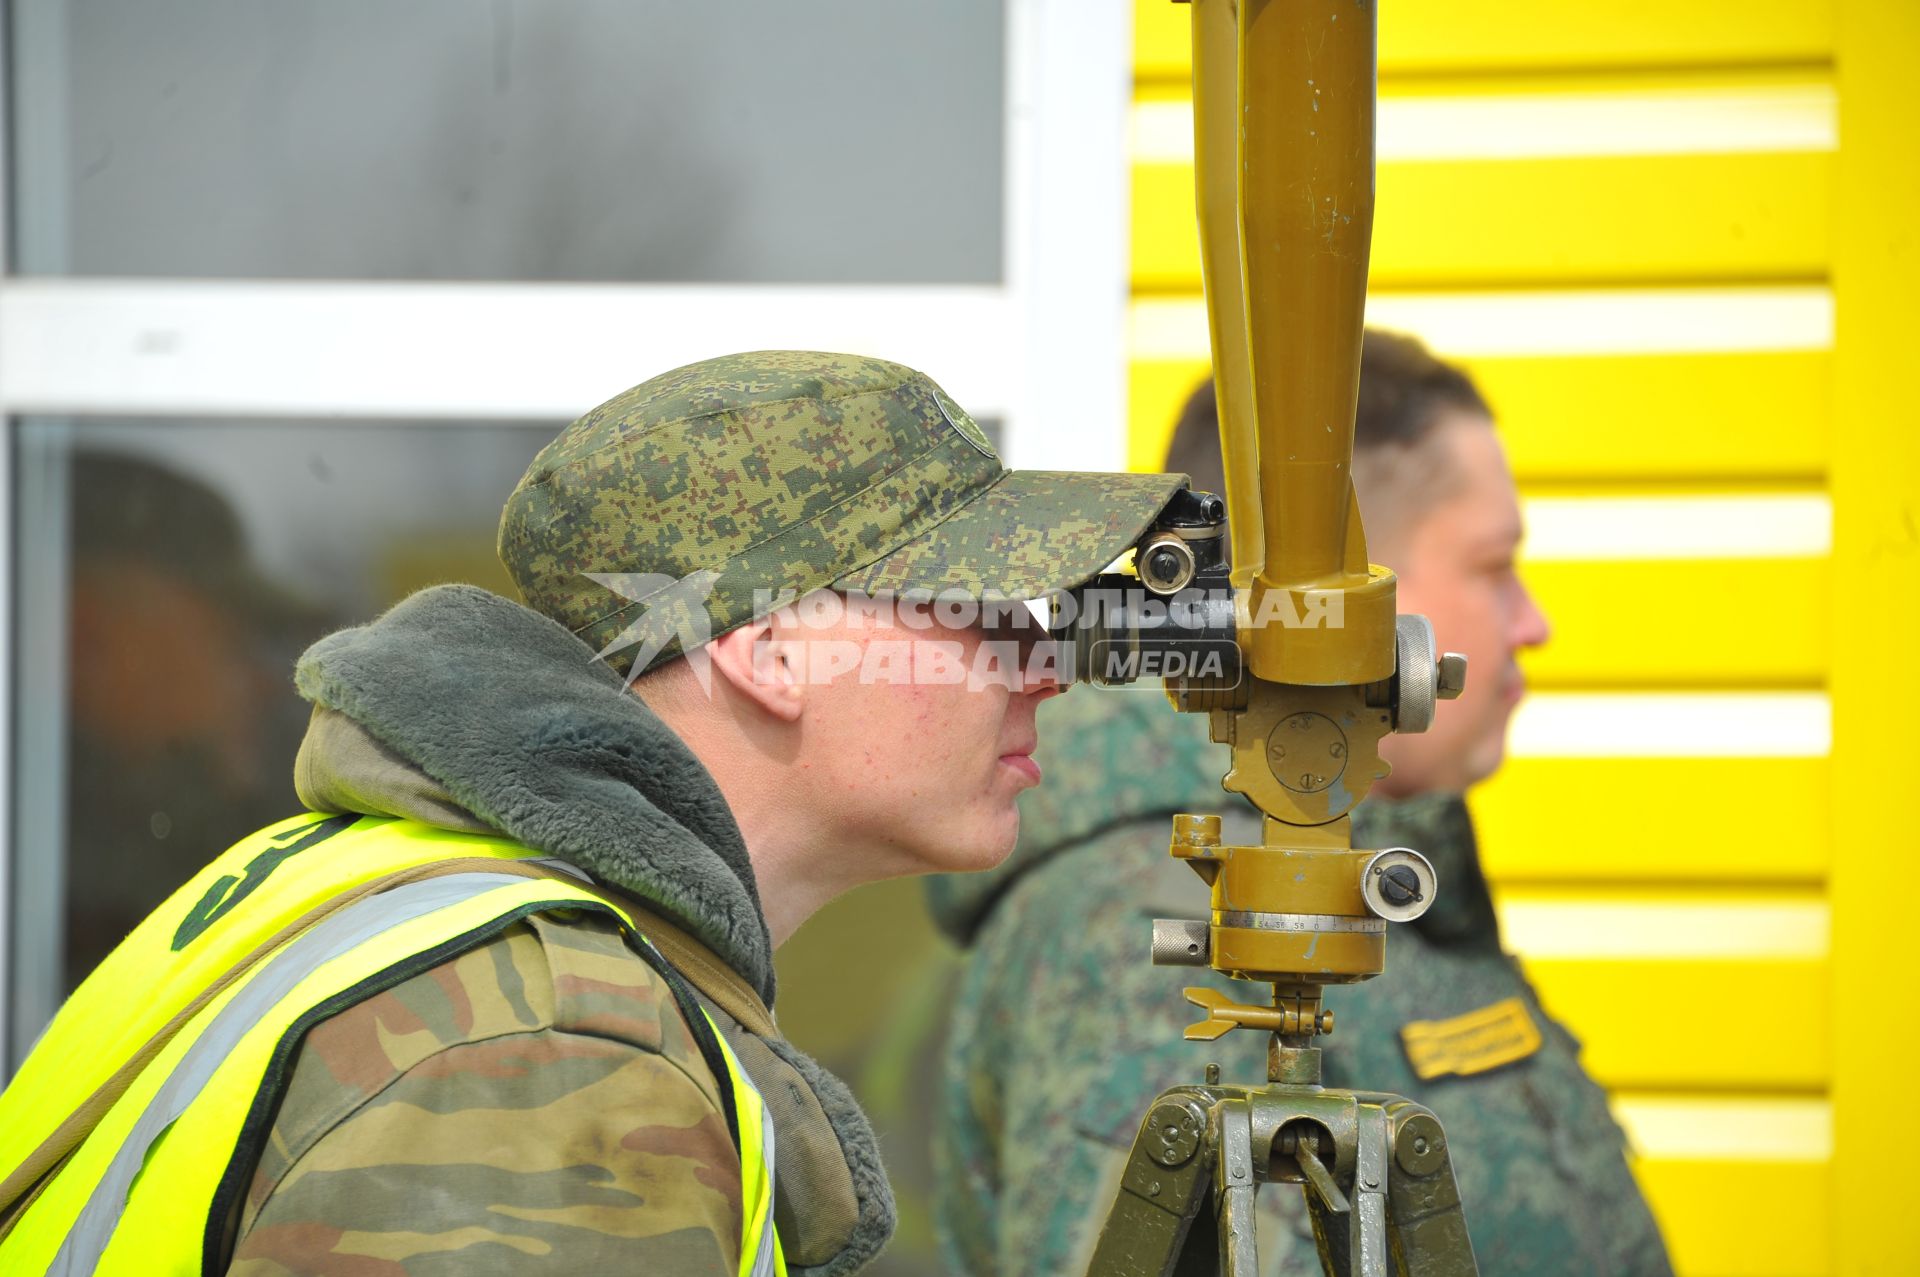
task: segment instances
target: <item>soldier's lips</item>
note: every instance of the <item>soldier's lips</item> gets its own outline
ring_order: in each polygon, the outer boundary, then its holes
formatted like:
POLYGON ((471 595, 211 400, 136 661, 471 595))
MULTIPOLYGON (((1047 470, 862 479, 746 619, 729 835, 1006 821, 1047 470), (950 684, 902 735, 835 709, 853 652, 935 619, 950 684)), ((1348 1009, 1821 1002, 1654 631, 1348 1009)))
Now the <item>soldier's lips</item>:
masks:
POLYGON ((1041 779, 1041 770, 1038 764, 1029 753, 1010 753, 1001 755, 999 759, 1000 763, 1016 771, 1026 778, 1028 783, 1037 785, 1041 779))

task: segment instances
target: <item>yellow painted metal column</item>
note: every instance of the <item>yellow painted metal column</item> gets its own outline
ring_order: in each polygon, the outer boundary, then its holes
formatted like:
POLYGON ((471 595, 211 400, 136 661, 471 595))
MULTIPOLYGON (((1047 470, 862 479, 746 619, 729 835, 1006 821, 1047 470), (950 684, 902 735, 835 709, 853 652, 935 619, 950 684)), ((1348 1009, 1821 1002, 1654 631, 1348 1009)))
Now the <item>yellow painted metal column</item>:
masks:
POLYGON ((1913 136, 1920 113, 1920 8, 1904 0, 1847 0, 1839 7, 1836 56, 1840 109, 1840 143, 1833 276, 1836 307, 1835 416, 1831 472, 1834 513, 1832 702, 1833 706, 1834 852, 1831 880, 1834 1000, 1832 1215, 1836 1273, 1913 1272, 1910 1177, 1901 1170, 1908 1142, 1905 1091, 1920 1049, 1915 989, 1920 983, 1920 955, 1901 885, 1911 877, 1920 839, 1910 814, 1920 725, 1920 683, 1909 673, 1920 628, 1920 396, 1914 381, 1914 307, 1920 295, 1920 153, 1913 136))

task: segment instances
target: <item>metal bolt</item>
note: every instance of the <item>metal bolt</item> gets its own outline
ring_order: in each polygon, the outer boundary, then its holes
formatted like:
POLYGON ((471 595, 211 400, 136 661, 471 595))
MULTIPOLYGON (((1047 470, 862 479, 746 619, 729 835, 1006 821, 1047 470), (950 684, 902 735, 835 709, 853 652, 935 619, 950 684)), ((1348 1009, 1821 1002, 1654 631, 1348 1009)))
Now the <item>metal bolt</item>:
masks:
POLYGON ((1219 1084, 1221 1073, 1220 1065, 1216 1062, 1209 1062, 1205 1067, 1205 1080, 1207 1085, 1214 1086, 1219 1084))
POLYGON ((1385 869, 1381 876, 1381 896, 1392 905, 1405 905, 1421 899, 1419 876, 1412 867, 1404 864, 1396 864, 1385 869))
POLYGON ((1465 684, 1467 672, 1467 658, 1464 654, 1448 652, 1441 655, 1437 664, 1437 694, 1440 699, 1454 699, 1461 695, 1465 684))
POLYGON ((1163 546, 1150 553, 1148 566, 1154 580, 1163 582, 1177 579, 1182 569, 1182 563, 1179 555, 1170 548, 1163 546))
POLYGON ((1396 1136, 1395 1157, 1400 1167, 1410 1175, 1423 1178, 1436 1172, 1445 1160, 1445 1139, 1443 1131, 1436 1119, 1427 1114, 1417 1114, 1410 1118, 1396 1136))

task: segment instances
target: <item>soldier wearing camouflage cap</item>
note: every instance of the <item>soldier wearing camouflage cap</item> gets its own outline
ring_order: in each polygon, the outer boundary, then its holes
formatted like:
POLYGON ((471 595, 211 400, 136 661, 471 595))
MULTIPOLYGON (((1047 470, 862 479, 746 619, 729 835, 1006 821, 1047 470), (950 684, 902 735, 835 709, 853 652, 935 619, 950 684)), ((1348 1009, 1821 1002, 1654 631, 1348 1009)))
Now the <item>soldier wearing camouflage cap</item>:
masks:
POLYGON ((528 606, 466 586, 435 587, 308 650, 295 679, 315 710, 295 771, 308 812, 242 840, 148 918, 70 1000, 0 1102, 0 1268, 7 1271, 466 1272, 852 1273, 885 1242, 894 1211, 871 1130, 846 1089, 783 1039, 774 1023, 773 949, 815 909, 849 887, 889 875, 993 865, 1014 845, 1018 794, 1036 783, 1034 709, 1056 691, 1043 634, 1022 607, 984 607, 1073 587, 1127 549, 1181 484, 1179 477, 1009 473, 975 423, 926 376, 875 358, 765 351, 708 361, 659 376, 585 415, 543 451, 506 504, 499 549, 528 606))

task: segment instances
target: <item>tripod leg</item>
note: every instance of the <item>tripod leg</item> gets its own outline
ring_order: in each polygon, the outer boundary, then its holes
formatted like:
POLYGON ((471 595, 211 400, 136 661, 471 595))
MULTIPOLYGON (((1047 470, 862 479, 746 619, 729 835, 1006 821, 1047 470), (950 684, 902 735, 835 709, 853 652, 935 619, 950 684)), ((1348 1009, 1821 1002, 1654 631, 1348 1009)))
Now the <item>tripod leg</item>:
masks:
POLYGON ((1324 1273, 1340 1277, 1477 1277, 1439 1124, 1427 1110, 1395 1096, 1370 1094, 1358 1097, 1349 1125, 1353 1173, 1350 1187, 1343 1193, 1309 1140, 1301 1139, 1293 1151, 1304 1177, 1303 1188, 1324 1273))
POLYGON ((1170 1091, 1159 1096, 1142 1123, 1123 1173, 1122 1184, 1100 1234, 1088 1271, 1089 1277, 1179 1277, 1211 1270, 1211 1257, 1187 1257, 1206 1231, 1191 1228, 1212 1195, 1216 1146, 1210 1137, 1209 1105, 1188 1092, 1170 1091))
POLYGON ((1388 1203, 1395 1272, 1427 1277, 1477 1277, 1478 1271, 1441 1123, 1428 1109, 1403 1099, 1383 1097, 1389 1130, 1388 1148, 1390 1157, 1388 1203))
POLYGON ((1388 1277, 1387 1233, 1389 1126, 1384 1109, 1364 1103, 1358 1107, 1357 1158, 1349 1217, 1351 1270, 1357 1277, 1388 1277))
POLYGON ((1326 1277, 1346 1277, 1351 1270, 1349 1221, 1352 1213, 1351 1204, 1335 1183, 1309 1141, 1304 1141, 1296 1148, 1296 1158, 1306 1178, 1301 1186, 1323 1271, 1326 1277))
POLYGON ((1390 1129, 1384 1109, 1364 1103, 1354 1108, 1354 1170, 1351 1190, 1343 1195, 1308 1141, 1302 1141, 1294 1154, 1306 1178, 1302 1186, 1324 1272, 1330 1277, 1387 1277, 1389 1270, 1387 1185, 1390 1129))
POLYGON ((1245 1100, 1225 1100, 1216 1105, 1211 1114, 1217 1154, 1214 1172, 1220 1277, 1258 1277, 1256 1228, 1253 1213, 1255 1185, 1250 1111, 1245 1100))

